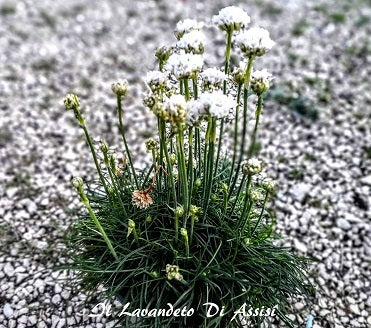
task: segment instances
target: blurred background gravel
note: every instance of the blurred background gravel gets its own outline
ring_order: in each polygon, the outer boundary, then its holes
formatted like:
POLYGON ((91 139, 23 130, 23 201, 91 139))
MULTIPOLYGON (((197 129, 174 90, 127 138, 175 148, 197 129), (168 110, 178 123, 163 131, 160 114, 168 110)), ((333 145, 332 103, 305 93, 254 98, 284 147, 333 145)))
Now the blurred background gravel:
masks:
MULTIPOLYGON (((188 17, 207 21, 223 7, 230 5, 241 5, 252 17, 252 24, 268 28, 277 45, 270 53, 257 61, 257 68, 268 68, 275 76, 274 84, 266 99, 261 129, 262 157, 266 163, 268 175, 277 180, 280 191, 271 206, 277 211, 277 229, 287 238, 285 243, 299 254, 316 257, 319 261, 311 266, 311 277, 318 286, 316 298, 293 301, 293 318, 301 328, 310 312, 315 316, 314 327, 371 327, 371 227, 370 191, 371 183, 371 95, 370 91, 371 57, 371 4, 368 0, 340 1, 289 0, 211 1, 160 1, 77 0, 49 1, 0 0, 0 294, 0 327, 110 327, 104 319, 88 318, 92 306, 83 302, 87 296, 73 291, 63 282, 69 272, 51 272, 53 266, 65 263, 63 256, 63 235, 72 218, 71 213, 78 205, 70 184, 72 174, 91 178, 94 173, 89 154, 80 130, 70 113, 65 113, 61 101, 66 93, 73 91, 79 94, 84 115, 93 134, 116 146, 119 155, 123 148, 118 137, 115 116, 115 99, 110 90, 111 82, 125 78, 129 80, 131 88, 125 100, 129 143, 135 147, 135 159, 139 167, 145 163, 145 148, 142 141, 154 134, 154 118, 142 105, 141 98, 145 90, 142 78, 148 70, 156 68, 154 49, 161 45, 174 43, 173 30, 177 21, 188 17)), ((224 35, 216 29, 208 28, 209 42, 206 47, 206 66, 223 64, 224 35)))

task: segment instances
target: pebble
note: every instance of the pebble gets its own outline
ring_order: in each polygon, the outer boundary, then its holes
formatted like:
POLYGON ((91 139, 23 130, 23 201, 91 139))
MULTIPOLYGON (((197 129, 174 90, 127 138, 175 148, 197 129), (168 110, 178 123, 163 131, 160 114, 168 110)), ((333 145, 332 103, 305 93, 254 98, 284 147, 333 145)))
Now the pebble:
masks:
POLYGON ((336 221, 337 226, 343 230, 347 231, 351 229, 352 226, 351 225, 346 219, 340 218, 336 221))
POLYGON ((6 318, 10 318, 13 314, 14 311, 13 310, 10 304, 9 303, 5 303, 3 309, 3 313, 6 318))

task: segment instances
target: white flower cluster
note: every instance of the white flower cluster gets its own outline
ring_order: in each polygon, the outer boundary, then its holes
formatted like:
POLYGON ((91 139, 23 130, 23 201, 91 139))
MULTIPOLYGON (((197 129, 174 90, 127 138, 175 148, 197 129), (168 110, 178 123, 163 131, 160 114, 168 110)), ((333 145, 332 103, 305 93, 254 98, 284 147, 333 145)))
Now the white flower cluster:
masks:
POLYGON ((236 36, 235 42, 240 48, 245 57, 250 58, 256 56, 262 56, 276 44, 270 37, 269 33, 266 29, 258 27, 254 27, 247 30, 243 31, 236 36))
POLYGON ((251 158, 243 164, 242 168, 242 172, 246 175, 250 175, 250 176, 258 174, 262 171, 262 162, 256 158, 251 158))
POLYGON ((227 81, 227 75, 218 69, 216 68, 206 68, 200 75, 203 80, 204 88, 207 89, 220 88, 222 84, 226 79, 227 81))
POLYGON ((169 119, 170 123, 172 123, 176 125, 179 124, 183 123, 186 121, 187 113, 187 104, 185 100, 184 96, 183 96, 179 94, 173 94, 175 95, 171 95, 168 99, 167 97, 164 102, 164 106, 168 114, 169 119))
POLYGON ((178 54, 172 54, 169 58, 165 66, 166 70, 170 71, 173 75, 179 79, 186 78, 192 78, 198 72, 202 69, 203 65, 203 57, 200 55, 188 54, 183 52, 178 54))
POLYGON ((221 29, 230 32, 241 29, 242 27, 246 27, 250 22, 250 18, 248 14, 242 9, 238 7, 234 6, 230 6, 224 8, 219 11, 218 15, 214 15, 212 21, 215 24, 221 29))
POLYGON ((159 71, 149 71, 146 76, 144 80, 147 85, 148 85, 152 92, 154 92, 165 89, 168 81, 167 74, 159 71))
POLYGON ((204 51, 204 44, 206 40, 205 34, 198 30, 191 30, 191 31, 184 34, 179 40, 176 45, 177 47, 178 48, 183 50, 187 53, 202 54, 204 51))
POLYGON ((178 22, 174 31, 174 33, 176 37, 178 40, 186 33, 188 33, 193 30, 200 30, 203 26, 204 24, 195 20, 191 19, 185 19, 178 22))
POLYGON ((251 87, 253 91, 257 94, 260 94, 267 91, 268 90, 270 86, 270 82, 272 79, 272 75, 265 69, 261 70, 258 70, 253 72, 251 78, 251 87))
POLYGON ((218 119, 223 118, 230 114, 236 106, 235 100, 231 97, 224 94, 220 91, 206 91, 200 95, 199 99, 188 103, 188 109, 189 113, 187 119, 190 122, 197 122, 201 117, 209 115, 218 119))

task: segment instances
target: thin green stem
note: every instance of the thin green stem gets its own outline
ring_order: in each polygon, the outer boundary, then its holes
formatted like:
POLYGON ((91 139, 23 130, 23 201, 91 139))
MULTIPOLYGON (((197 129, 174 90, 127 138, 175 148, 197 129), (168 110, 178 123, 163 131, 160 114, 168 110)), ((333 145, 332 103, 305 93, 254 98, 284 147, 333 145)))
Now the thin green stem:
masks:
POLYGON ((260 116, 262 110, 263 98, 262 93, 258 95, 258 103, 257 108, 255 114, 255 124, 251 140, 251 143, 248 152, 248 156, 249 158, 254 154, 256 146, 256 142, 258 129, 259 124, 260 116))
POLYGON ((99 231, 100 232, 108 247, 115 259, 118 260, 118 257, 107 235, 104 230, 95 214, 92 209, 89 203, 90 202, 84 202, 85 205, 90 215, 99 231))
POLYGON ((234 210, 238 201, 242 189, 246 179, 246 175, 243 175, 242 179, 239 185, 235 199, 235 200, 233 204, 231 209, 230 214, 233 215, 234 210))
POLYGON ((262 208, 258 219, 250 235, 251 236, 253 235, 260 223, 262 219, 265 209, 267 202, 269 198, 269 193, 270 192, 266 191, 265 197, 264 199, 262 208))
POLYGON ((93 143, 88 130, 85 124, 83 125, 82 126, 83 130, 93 158, 99 177, 102 184, 108 196, 109 192, 109 191, 104 177, 101 170, 93 144, 93 143))
MULTIPOLYGON (((185 213, 185 217, 187 217, 187 215, 189 208, 189 195, 188 191, 187 172, 185 159, 184 148, 184 135, 183 128, 182 126, 178 126, 179 130, 177 134, 176 140, 177 145, 178 161, 179 174, 181 183, 182 192, 183 204, 185 213)), ((184 227, 186 223, 186 220, 184 220, 184 227)))
POLYGON ((117 95, 117 104, 118 110, 119 122, 120 132, 121 132, 125 147, 125 149, 128 159, 131 171, 133 175, 135 182, 136 188, 139 189, 139 185, 136 172, 133 163, 130 151, 127 142, 125 134, 125 131, 123 123, 123 118, 122 101, 122 97, 119 95, 117 95))
POLYGON ((234 134, 233 154, 231 169, 229 178, 228 183, 228 185, 230 185, 232 178, 236 160, 237 155, 238 135, 238 120, 240 105, 241 92, 242 88, 242 84, 239 84, 238 86, 237 97, 237 104, 235 114, 234 134))

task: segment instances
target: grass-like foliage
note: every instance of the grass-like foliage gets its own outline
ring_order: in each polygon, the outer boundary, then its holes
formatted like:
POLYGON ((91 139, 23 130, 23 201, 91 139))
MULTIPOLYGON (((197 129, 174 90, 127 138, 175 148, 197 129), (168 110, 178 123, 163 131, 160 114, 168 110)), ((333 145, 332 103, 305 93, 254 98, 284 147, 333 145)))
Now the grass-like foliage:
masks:
POLYGON ((275 45, 267 31, 259 28, 244 29, 251 19, 244 11, 235 7, 226 7, 212 21, 226 33, 226 49, 224 73, 216 68, 203 69, 204 36, 199 30, 203 25, 193 20, 179 21, 175 33, 178 41, 175 47, 159 49, 156 53, 159 63, 159 71, 148 73, 146 81, 151 91, 143 102, 157 116, 158 136, 146 142, 147 150, 152 153, 152 162, 146 170, 136 170, 125 135, 124 113, 122 101, 127 93, 127 82, 113 84, 112 89, 116 96, 120 131, 123 138, 125 153, 122 163, 117 164, 107 144, 102 141, 99 154, 94 146, 80 109, 80 104, 76 95, 67 95, 65 102, 66 108, 72 110, 85 134, 100 178, 84 184, 81 178, 73 178, 73 184, 87 210, 79 214, 69 233, 69 253, 72 269, 77 271, 77 283, 90 292, 103 285, 108 296, 119 297, 124 305, 130 303, 128 312, 138 309, 148 309, 149 313, 136 317, 125 315, 115 317, 119 325, 126 327, 243 327, 242 322, 236 312, 246 310, 242 315, 252 327, 279 318, 291 326, 288 316, 291 300, 297 296, 306 295, 313 290, 306 278, 306 259, 293 255, 286 249, 275 244, 274 215, 266 207, 269 199, 274 193, 274 183, 262 176, 262 163, 256 159, 258 130, 263 101, 263 93, 268 90, 271 76, 265 70, 252 72, 253 61, 275 45), (246 60, 231 75, 230 68, 230 56, 234 31, 239 32, 235 39, 246 60), (235 127, 231 151, 222 156, 224 128, 230 121, 235 127), (251 134, 248 130, 248 98, 251 92, 256 94, 255 122, 251 134), (151 309, 171 309, 194 309, 193 315, 151 315, 151 309), (224 314, 208 316, 206 303, 216 303, 224 314), (275 310, 263 316, 255 316, 248 313, 249 308, 275 310))

